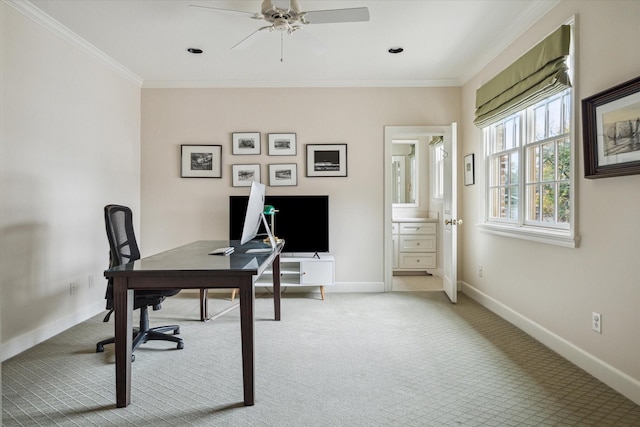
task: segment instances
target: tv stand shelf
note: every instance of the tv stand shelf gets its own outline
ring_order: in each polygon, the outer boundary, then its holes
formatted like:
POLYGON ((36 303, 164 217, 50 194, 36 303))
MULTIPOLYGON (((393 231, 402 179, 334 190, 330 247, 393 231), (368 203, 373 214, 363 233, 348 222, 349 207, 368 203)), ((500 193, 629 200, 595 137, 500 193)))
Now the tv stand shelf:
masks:
MULTIPOLYGON (((280 260, 281 286, 290 286, 294 287, 307 286, 319 286, 322 300, 325 300, 324 286, 330 286, 335 284, 335 261, 333 256, 329 254, 323 253, 318 257, 311 254, 302 256, 297 256, 285 254, 281 255, 280 260)), ((256 283, 256 286, 263 286, 272 287, 272 270, 266 270, 256 283)))

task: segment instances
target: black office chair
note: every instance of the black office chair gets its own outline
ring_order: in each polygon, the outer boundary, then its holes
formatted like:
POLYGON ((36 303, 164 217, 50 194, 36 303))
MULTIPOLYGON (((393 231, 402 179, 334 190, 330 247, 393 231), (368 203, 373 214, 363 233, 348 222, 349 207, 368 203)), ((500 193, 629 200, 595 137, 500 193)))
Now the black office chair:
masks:
MULTIPOLYGON (((132 212, 130 208, 118 205, 108 205, 104 207, 106 230, 110 247, 110 267, 128 263, 140 259, 140 254, 134 233, 132 212)), ((139 328, 135 329, 132 344, 132 353, 141 344, 151 340, 165 340, 177 343, 177 349, 184 349, 184 344, 181 338, 173 336, 180 333, 180 327, 176 325, 149 328, 148 307, 153 307, 153 310, 159 310, 165 298, 177 294, 181 289, 167 289, 163 290, 134 290, 134 309, 140 309, 140 323, 139 328), (172 331, 173 335, 165 334, 172 331)), ((106 307, 109 311, 103 321, 108 322, 113 310, 113 281, 109 279, 105 298, 107 302, 106 307)), ((104 352, 104 345, 114 343, 115 337, 98 342, 96 346, 96 352, 104 352)))

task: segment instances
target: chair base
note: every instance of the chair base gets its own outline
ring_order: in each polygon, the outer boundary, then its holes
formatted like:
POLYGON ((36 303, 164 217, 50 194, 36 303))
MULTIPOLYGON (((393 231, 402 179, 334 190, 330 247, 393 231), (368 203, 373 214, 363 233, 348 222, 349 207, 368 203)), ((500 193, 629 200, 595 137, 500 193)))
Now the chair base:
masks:
MULTIPOLYGON (((180 334, 180 329, 179 325, 168 325, 159 327, 151 328, 141 333, 139 329, 135 328, 133 332, 132 351, 133 352, 142 344, 152 340, 160 340, 173 342, 177 343, 177 349, 184 349, 184 342, 182 338, 174 336, 180 334), (174 335, 168 335, 167 332, 172 332, 174 335)), ((96 352, 104 352, 104 346, 108 344, 112 344, 116 341, 114 337, 98 342, 96 346, 96 352)))

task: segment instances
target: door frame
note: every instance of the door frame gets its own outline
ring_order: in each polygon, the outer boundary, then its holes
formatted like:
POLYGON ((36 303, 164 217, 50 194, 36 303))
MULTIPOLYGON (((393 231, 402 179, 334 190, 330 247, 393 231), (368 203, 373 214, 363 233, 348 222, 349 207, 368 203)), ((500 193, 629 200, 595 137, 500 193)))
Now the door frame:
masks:
MULTIPOLYGON (((392 139, 415 139, 420 137, 424 137, 444 135, 452 129, 452 125, 432 126, 425 126, 384 126, 384 148, 383 152, 384 174, 384 197, 383 216, 384 250, 383 257, 384 291, 388 292, 392 291, 393 285, 393 252, 392 229, 392 189, 391 174, 392 152, 392 139)), ((442 229, 442 218, 439 218, 439 229, 442 229)), ((442 265, 439 259, 438 264, 442 265)))

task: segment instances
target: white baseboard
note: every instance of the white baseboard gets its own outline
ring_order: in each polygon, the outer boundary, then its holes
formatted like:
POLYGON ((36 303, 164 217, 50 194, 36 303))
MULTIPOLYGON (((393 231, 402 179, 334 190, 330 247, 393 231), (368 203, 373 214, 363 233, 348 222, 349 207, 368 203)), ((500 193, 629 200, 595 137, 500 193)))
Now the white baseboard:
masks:
POLYGON ((53 322, 44 324, 39 328, 12 339, 2 344, 0 350, 0 359, 4 361, 66 330, 106 310, 104 300, 99 301, 79 311, 53 322))
POLYGON ((570 342, 543 327, 465 282, 460 281, 462 292, 502 318, 508 321, 560 355, 634 402, 640 406, 640 381, 630 376, 601 360, 570 342))

